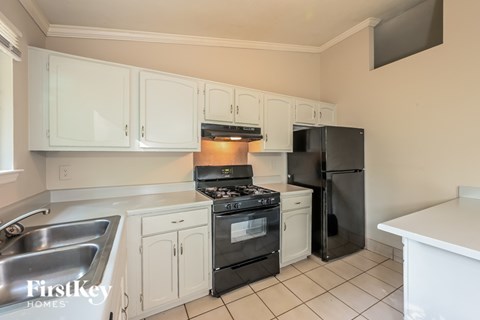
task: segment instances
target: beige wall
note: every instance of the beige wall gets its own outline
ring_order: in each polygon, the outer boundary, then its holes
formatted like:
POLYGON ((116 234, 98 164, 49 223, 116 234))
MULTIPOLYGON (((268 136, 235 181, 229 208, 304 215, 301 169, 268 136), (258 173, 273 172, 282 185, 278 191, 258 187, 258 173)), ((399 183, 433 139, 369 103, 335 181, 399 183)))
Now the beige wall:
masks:
POLYGON ((62 38, 48 37, 46 44, 47 49, 98 59, 110 61, 205 79, 290 95, 315 99, 319 98, 320 73, 319 68, 320 63, 318 54, 298 53, 262 50, 197 46, 123 41, 62 38))
MULTIPOLYGON (((194 46, 119 41, 61 38, 47 38, 47 48, 56 51, 153 69, 210 80, 308 98, 319 99, 320 65, 319 54, 297 53, 274 51, 194 46)), ((47 154, 47 189, 53 189, 146 184, 171 182, 192 181, 193 159, 192 154, 140 153, 129 154, 123 153, 74 153, 56 152, 47 154), (59 165, 72 165, 72 180, 59 181, 59 165), (176 169, 172 169, 172 164, 176 164, 176 169)), ((262 157, 255 157, 255 174, 270 176, 273 170, 267 169, 272 161, 282 163, 282 156, 276 153, 277 160, 268 158, 268 166, 262 164, 262 157)), ((284 167, 278 167, 276 175, 280 175, 284 167)))
POLYGON ((14 80, 13 78, 14 90, 14 168, 26 170, 21 174, 16 182, 0 185, 0 207, 2 207, 41 192, 45 190, 45 158, 43 153, 30 153, 28 150, 28 111, 27 88, 27 45, 33 45, 39 47, 43 47, 45 43, 45 37, 40 30, 25 11, 18 0, 2 0, 0 3, 0 10, 23 34, 20 47, 23 54, 23 60, 20 62, 14 62, 13 66, 14 80))
POLYGON ((445 1, 444 44, 370 72, 370 32, 365 30, 342 42, 321 55, 321 99, 337 102, 338 118, 341 125, 364 127, 366 131, 366 178, 367 236, 381 242, 400 247, 400 240, 376 229, 377 223, 456 197, 458 185, 480 186, 480 44, 478 40, 480 1, 445 1))

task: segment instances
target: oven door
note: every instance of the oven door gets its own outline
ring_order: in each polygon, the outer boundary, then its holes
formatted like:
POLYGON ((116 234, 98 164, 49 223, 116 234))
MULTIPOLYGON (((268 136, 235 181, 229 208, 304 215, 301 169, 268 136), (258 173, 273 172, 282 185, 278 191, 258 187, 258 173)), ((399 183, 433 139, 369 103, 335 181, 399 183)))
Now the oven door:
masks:
POLYGON ((218 214, 214 214, 213 233, 213 265, 214 269, 226 267, 280 250, 279 248, 280 209, 278 205, 274 207, 249 210, 239 212, 218 214))

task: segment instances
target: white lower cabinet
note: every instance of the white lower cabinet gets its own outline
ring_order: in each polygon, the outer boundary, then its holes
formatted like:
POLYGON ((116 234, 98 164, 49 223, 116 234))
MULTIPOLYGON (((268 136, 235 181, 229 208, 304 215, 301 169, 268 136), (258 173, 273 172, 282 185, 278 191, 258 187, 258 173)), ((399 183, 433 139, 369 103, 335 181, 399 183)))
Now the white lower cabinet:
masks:
POLYGON ((130 217, 128 222, 129 240, 128 245, 129 255, 128 259, 129 273, 129 297, 139 297, 138 301, 132 298, 129 319, 141 319, 207 295, 211 287, 211 243, 209 230, 210 226, 210 207, 197 208, 199 207, 186 210, 165 212, 148 212, 144 215, 137 215, 130 217))
POLYGON ((311 194, 289 196, 282 193, 281 197, 282 209, 281 257, 281 267, 285 266, 298 261, 304 259, 311 254, 311 194))
POLYGON ((200 227, 147 237, 143 238, 143 255, 142 259, 143 265, 143 309, 146 310, 184 297, 201 290, 209 290, 208 263, 208 230, 206 226, 200 227))
POLYGON ((208 230, 206 226, 204 226, 178 232, 179 251, 180 249, 178 268, 179 297, 183 297, 200 290, 209 288, 208 279, 209 270, 208 269, 208 230))
POLYGON ((147 237, 143 238, 142 245, 143 251, 142 259, 143 271, 143 310, 148 309, 171 301, 177 299, 178 295, 178 287, 177 283, 178 273, 177 242, 177 232, 170 233, 147 237))

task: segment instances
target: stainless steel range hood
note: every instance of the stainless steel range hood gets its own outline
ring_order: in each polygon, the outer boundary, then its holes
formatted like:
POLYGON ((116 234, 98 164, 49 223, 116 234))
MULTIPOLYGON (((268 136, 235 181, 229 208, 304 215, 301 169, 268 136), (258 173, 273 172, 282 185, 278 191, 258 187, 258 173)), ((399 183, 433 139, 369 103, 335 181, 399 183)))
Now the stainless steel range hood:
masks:
POLYGON ((247 142, 260 140, 263 138, 261 134, 261 129, 256 127, 252 127, 232 126, 228 125, 208 124, 202 123, 201 128, 201 133, 202 139, 208 140, 221 141, 234 141, 247 142))

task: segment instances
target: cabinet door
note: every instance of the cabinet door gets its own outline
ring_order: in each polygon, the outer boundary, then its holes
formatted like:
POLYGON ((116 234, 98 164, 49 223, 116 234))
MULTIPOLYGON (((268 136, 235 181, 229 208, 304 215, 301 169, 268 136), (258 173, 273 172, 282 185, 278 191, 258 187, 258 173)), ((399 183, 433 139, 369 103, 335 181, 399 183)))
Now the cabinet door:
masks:
POLYGON ((319 106, 318 119, 318 124, 323 125, 332 125, 336 124, 336 105, 332 104, 321 102, 319 106))
POLYGON ((292 138, 293 132, 291 118, 292 108, 292 104, 291 100, 283 96, 269 95, 265 95, 264 106, 264 130, 265 134, 264 141, 265 139, 264 149, 271 151, 292 151, 292 138))
POLYGON ((197 82, 191 80, 178 77, 167 76, 159 73, 145 72, 140 72, 140 111, 141 137, 142 147, 153 148, 163 148, 168 150, 175 149, 199 149, 199 142, 197 118, 198 86, 197 82))
POLYGON ((50 91, 49 111, 50 146, 80 146, 103 147, 128 147, 130 92, 130 69, 109 64, 53 55, 49 59, 49 75, 50 91))
POLYGON ((195 228, 179 231, 179 244, 180 248, 179 263, 179 296, 182 297, 194 292, 201 290, 209 291, 209 265, 208 242, 208 230, 207 226, 203 226, 195 228))
POLYGON ((143 238, 142 241, 143 254, 142 258, 143 268, 143 311, 155 307, 174 300, 178 298, 178 270, 177 255, 178 251, 177 240, 177 231, 165 234, 157 235, 143 238))
POLYGON ((233 87, 207 83, 205 86, 205 120, 233 123, 234 115, 234 107, 233 103, 234 95, 234 91, 233 87))
POLYGON ((235 89, 235 123, 242 125, 255 126, 260 126, 262 107, 262 101, 260 93, 252 90, 235 89))
POLYGON ((295 109, 295 123, 298 124, 317 125, 317 115, 318 103, 313 101, 305 100, 296 100, 295 109))
POLYGON ((289 261, 300 257, 309 255, 311 250, 310 242, 311 214, 311 207, 307 208, 296 210, 282 214, 283 221, 282 228, 282 236, 281 259, 283 264, 289 261))

